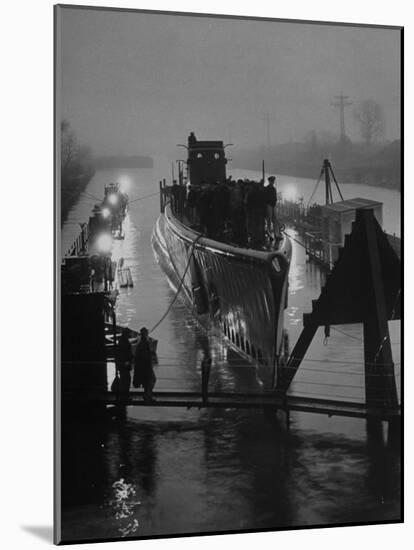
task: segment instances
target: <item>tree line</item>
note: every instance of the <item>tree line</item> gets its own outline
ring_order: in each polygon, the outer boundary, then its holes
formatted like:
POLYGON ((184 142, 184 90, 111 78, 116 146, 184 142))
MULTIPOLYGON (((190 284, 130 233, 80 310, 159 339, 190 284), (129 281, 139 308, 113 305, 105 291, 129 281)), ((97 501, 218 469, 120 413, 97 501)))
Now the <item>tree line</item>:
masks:
POLYGON ((94 174, 95 168, 93 156, 90 147, 79 144, 75 134, 68 121, 64 119, 61 121, 60 130, 60 146, 61 161, 60 165, 61 171, 61 216, 63 222, 67 215, 69 210, 94 174))

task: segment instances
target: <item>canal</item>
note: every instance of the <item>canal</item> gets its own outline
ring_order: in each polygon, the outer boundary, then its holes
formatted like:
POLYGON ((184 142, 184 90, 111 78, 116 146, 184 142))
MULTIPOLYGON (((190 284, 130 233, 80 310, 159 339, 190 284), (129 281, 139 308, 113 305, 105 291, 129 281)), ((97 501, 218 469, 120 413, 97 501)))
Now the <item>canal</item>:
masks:
MULTIPOLYGON (((88 424, 66 431, 64 447, 65 454, 62 536, 63 540, 73 540, 246 530, 393 520, 401 517, 400 457, 395 450, 383 447, 380 439, 367 432, 366 421, 293 413, 290 431, 256 411, 129 408, 125 421, 109 421, 101 425, 88 424)), ((121 291, 117 304, 117 321, 134 329, 153 326, 165 312, 174 296, 165 276, 155 261, 150 241, 153 225, 159 213, 158 181, 154 170, 119 170, 97 172, 86 189, 88 196, 102 197, 104 184, 118 180, 129 189, 130 204, 125 240, 117 243, 116 253, 132 271, 134 288, 121 291)), ((254 369, 224 347, 220 335, 204 333, 181 301, 177 300, 166 318, 153 334, 158 340, 157 389, 199 390, 201 382, 200 365, 202 350, 208 345, 213 358, 211 389, 244 391, 258 388, 254 369)), ((328 341, 324 343, 323 330, 318 331, 290 392, 300 395, 362 400, 364 395, 362 326, 346 325, 332 330, 328 341)), ((306 261, 304 250, 294 242, 286 323, 292 348, 302 328, 302 313, 311 311, 311 300, 319 295, 322 275, 319 267, 306 261)), ((400 193, 385 189, 347 184, 343 189, 344 198, 367 197, 384 202, 384 227, 388 232, 399 234, 400 212, 400 193)), ((83 195, 72 209, 62 230, 62 252, 66 250, 80 229, 78 223, 87 219, 95 201, 83 195)), ((314 189, 315 181, 280 175, 277 188, 288 199, 303 197, 306 204, 314 189)), ((400 387, 400 323, 394 320, 390 325, 393 356, 396 366, 398 391, 400 387)), ((233 177, 254 177, 258 174, 233 170, 233 177)), ((323 203, 323 188, 314 198, 323 203)))

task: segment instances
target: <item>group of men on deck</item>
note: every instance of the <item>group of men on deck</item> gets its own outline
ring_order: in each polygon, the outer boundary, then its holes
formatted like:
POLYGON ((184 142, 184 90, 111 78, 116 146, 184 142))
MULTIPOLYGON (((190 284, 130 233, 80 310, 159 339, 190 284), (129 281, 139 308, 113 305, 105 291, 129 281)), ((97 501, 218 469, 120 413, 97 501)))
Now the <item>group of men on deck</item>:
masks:
POLYGON ((196 187, 190 185, 188 189, 174 181, 171 190, 172 207, 177 216, 181 218, 185 215, 192 224, 199 226, 201 231, 208 237, 219 239, 227 239, 236 244, 243 246, 260 247, 265 244, 266 237, 277 240, 281 238, 279 225, 276 216, 277 191, 275 185, 275 176, 269 176, 267 186, 264 181, 240 180, 235 181, 230 177, 225 182, 209 183, 204 183, 196 187))

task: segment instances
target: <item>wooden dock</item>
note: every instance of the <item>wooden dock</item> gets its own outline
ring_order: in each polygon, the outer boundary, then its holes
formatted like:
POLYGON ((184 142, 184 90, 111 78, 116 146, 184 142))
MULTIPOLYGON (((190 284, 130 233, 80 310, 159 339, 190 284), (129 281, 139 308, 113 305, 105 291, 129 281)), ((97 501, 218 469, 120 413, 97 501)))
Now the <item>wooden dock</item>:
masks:
MULTIPOLYGON (((369 208, 375 212, 378 219, 382 219, 382 204, 369 199, 359 198, 345 200, 342 194, 329 160, 325 159, 313 193, 309 201, 311 201, 318 187, 320 181, 324 176, 325 182, 325 205, 314 204, 310 206, 303 203, 303 198, 298 202, 283 200, 280 193, 276 205, 277 220, 283 224, 296 230, 299 238, 294 240, 304 247, 309 258, 328 270, 332 269, 340 254, 341 249, 344 245, 343 238, 349 231, 349 213, 362 208, 369 208), (341 200, 334 203, 331 177, 334 182, 341 200)), ((400 260, 401 258, 401 241, 399 237, 385 233, 389 243, 400 260)))

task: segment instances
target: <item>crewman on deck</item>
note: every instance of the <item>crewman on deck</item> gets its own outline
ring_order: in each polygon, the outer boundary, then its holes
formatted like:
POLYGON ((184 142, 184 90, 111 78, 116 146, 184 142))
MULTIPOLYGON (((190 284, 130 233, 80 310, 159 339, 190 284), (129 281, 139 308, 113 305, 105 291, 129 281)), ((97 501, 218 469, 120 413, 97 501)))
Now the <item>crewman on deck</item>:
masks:
POLYGON ((262 246, 264 240, 264 223, 265 215, 264 213, 265 209, 264 196, 262 186, 259 182, 250 182, 245 200, 246 202, 247 226, 248 235, 250 240, 250 244, 253 248, 262 246))
POLYGON ((244 215, 243 206, 243 199, 242 182, 238 183, 234 182, 230 182, 229 206, 232 236, 232 240, 236 243, 241 245, 243 240, 243 225, 244 221, 243 219, 244 215))
POLYGON ((188 142, 189 146, 194 145, 197 141, 197 139, 194 132, 192 131, 190 134, 188 138, 188 142))
POLYGON ((214 236, 220 239, 224 236, 225 223, 227 218, 228 212, 228 205, 229 193, 227 187, 224 182, 218 182, 214 185, 214 189, 212 197, 212 211, 214 223, 213 232, 214 236))
POLYGON ((263 246, 265 239, 265 230, 266 208, 266 199, 264 191, 264 181, 260 180, 257 185, 258 193, 258 203, 257 220, 258 228, 257 226, 258 236, 258 242, 259 246, 263 246))
POLYGON ((275 185, 275 176, 270 176, 268 179, 268 186, 264 188, 265 195, 266 209, 266 218, 267 230, 269 234, 273 233, 275 239, 280 237, 279 225, 277 221, 276 214, 277 192, 275 185))

